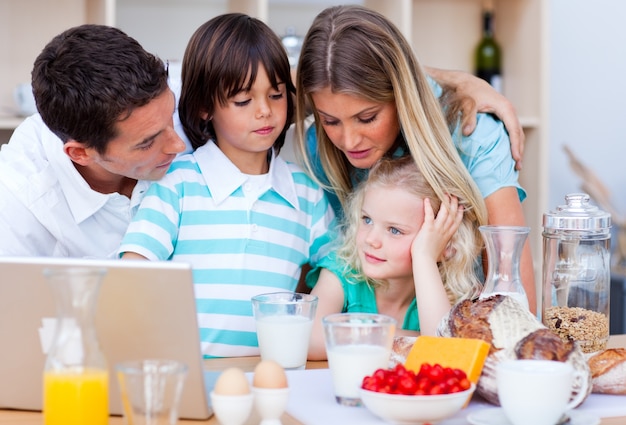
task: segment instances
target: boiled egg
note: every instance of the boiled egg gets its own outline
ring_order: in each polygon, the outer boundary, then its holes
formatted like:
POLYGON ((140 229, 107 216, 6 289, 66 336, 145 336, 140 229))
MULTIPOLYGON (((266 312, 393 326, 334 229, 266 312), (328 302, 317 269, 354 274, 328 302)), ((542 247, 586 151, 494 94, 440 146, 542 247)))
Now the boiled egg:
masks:
POLYGON ((287 379, 284 369, 276 361, 266 360, 260 362, 255 368, 253 382, 253 386, 257 388, 285 388, 288 386, 287 379))
POLYGON ((214 389, 215 394, 224 395, 244 395, 250 393, 249 383, 244 373, 240 368, 232 367, 224 370, 217 379, 214 389))

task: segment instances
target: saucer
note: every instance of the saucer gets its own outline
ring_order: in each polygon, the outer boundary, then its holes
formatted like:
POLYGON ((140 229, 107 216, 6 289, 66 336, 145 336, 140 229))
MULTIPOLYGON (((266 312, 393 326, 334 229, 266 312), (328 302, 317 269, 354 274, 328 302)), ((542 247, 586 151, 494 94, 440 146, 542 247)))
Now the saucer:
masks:
MULTIPOLYGON (((467 417, 468 422, 473 425, 511 425, 511 422, 506 417, 502 408, 487 408, 489 409, 480 410, 470 413, 467 417)), ((600 418, 597 417, 585 412, 577 411, 568 411, 567 414, 571 420, 564 425, 600 425, 600 418)))

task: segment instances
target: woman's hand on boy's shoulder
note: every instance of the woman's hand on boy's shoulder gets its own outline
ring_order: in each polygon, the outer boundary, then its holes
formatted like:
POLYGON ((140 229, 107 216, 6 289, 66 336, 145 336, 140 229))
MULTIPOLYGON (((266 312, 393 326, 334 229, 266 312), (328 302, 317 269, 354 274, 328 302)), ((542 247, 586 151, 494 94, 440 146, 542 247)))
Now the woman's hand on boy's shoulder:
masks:
POLYGON ((453 87, 457 96, 473 100, 473 102, 467 101, 461 101, 462 117, 462 131, 465 136, 470 135, 476 127, 477 123, 476 116, 478 112, 495 114, 504 124, 509 135, 512 155, 516 163, 516 168, 521 171, 525 140, 524 132, 515 107, 509 100, 485 81, 467 72, 440 69, 427 67, 428 74, 440 84, 453 87))

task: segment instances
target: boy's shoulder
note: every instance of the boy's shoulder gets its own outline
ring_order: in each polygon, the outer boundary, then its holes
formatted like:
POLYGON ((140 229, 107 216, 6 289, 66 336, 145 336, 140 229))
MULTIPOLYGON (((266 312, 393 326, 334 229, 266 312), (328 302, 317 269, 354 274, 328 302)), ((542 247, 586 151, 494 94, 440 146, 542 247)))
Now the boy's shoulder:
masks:
POLYGON ((202 177, 196 158, 191 154, 181 154, 174 159, 165 175, 160 179, 153 182, 154 185, 161 186, 172 187, 180 183, 190 183, 200 181, 202 181, 202 177))
POLYGON ((193 153, 186 153, 184 154, 179 154, 174 160, 170 166, 169 171, 168 169, 168 174, 180 169, 187 169, 191 167, 196 167, 197 161, 193 153))

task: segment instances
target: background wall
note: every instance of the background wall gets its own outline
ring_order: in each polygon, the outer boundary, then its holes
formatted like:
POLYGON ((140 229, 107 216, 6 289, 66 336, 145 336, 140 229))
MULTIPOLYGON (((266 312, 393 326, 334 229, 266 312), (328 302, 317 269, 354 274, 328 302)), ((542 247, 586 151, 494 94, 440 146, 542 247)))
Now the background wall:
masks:
MULTIPOLYGON (((179 0, 175 2, 168 0, 118 0, 116 7, 116 26, 132 35, 149 51, 159 55, 162 59, 177 60, 182 60, 186 44, 193 33, 198 27, 212 17, 227 12, 227 3, 223 0, 179 0), (186 29, 173 37, 167 26, 186 29), (167 21, 162 31, 155 31, 155 26, 167 21), (138 25, 139 22, 146 22, 145 26, 138 25)), ((314 17, 327 6, 338 4, 360 3, 360 0, 345 0, 341 1, 325 0, 269 0, 270 11, 267 24, 278 34, 284 35, 288 26, 294 27, 297 35, 303 36, 308 29, 314 17)))
MULTIPOLYGON (((614 204, 622 214, 626 216, 626 143, 623 126, 626 122, 626 24, 626 2, 611 0, 550 0, 550 92, 549 203, 550 209, 563 204, 565 194, 580 190, 581 179, 571 171, 562 146, 567 143, 581 161, 595 172, 610 190, 614 204)), ((526 162, 525 167, 533 167, 526 162)))

